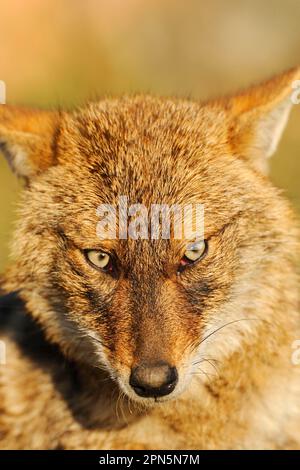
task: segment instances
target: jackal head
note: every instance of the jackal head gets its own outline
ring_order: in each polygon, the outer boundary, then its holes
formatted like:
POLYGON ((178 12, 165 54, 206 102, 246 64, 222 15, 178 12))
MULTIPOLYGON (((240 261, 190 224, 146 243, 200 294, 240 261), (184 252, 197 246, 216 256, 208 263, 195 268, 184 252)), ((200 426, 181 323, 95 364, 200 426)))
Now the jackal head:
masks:
MULTIPOLYGON (((253 341, 262 319, 270 319, 274 313, 272 298, 283 277, 270 276, 273 265, 290 259, 294 234, 289 207, 266 178, 267 159, 275 150, 291 108, 292 82, 300 77, 298 68, 236 96, 200 104, 188 101, 139 96, 105 100, 90 104, 74 112, 47 112, 2 105, 0 109, 0 148, 14 172, 24 180, 21 212, 13 247, 14 261, 7 275, 9 287, 20 291, 29 311, 43 327, 49 340, 58 343, 66 355, 84 364, 105 368, 126 394, 133 399, 147 403, 172 398, 188 387, 192 378, 196 380, 206 363, 223 359, 247 341, 253 341), (139 204, 149 212, 152 204, 177 205, 202 204, 204 208, 204 237, 196 240, 175 237, 171 229, 169 237, 98 237, 99 206, 105 204, 118 210, 119 196, 126 196, 128 205, 139 204)), ((136 219, 129 214, 128 224, 136 219)), ((119 229, 120 221, 117 214, 115 221, 119 229)))

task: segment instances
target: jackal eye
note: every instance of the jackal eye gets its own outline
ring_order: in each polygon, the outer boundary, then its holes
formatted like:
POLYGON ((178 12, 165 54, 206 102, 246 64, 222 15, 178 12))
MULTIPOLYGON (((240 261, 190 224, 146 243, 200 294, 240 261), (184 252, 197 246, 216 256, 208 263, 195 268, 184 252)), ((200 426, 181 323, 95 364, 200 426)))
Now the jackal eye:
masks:
POLYGON ((183 269, 187 266, 196 263, 196 262, 201 260, 206 255, 208 248, 208 244, 206 240, 202 240, 193 243, 189 245, 182 258, 180 262, 180 265, 179 270, 183 269))
POLYGON ((111 256, 108 254, 104 252, 97 250, 86 250, 85 252, 85 256, 88 262, 94 267, 105 271, 109 271, 112 270, 112 263, 111 256))

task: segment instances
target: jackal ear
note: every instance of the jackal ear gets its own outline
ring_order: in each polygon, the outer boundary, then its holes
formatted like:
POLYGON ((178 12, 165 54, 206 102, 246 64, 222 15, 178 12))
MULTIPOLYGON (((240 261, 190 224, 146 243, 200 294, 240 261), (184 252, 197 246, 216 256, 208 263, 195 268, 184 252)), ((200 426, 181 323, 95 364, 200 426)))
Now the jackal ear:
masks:
POLYGON ((297 103, 299 99, 300 82, 296 81, 300 79, 300 67, 290 70, 263 83, 253 87, 243 92, 228 99, 227 103, 230 113, 229 140, 232 146, 233 152, 243 158, 248 159, 256 168, 264 173, 267 173, 268 167, 268 158, 275 152, 288 119, 289 113, 293 105, 297 103), (298 83, 298 91, 296 88, 298 83))
POLYGON ((51 166, 53 162, 53 149, 59 123, 59 113, 23 108, 7 105, 0 105, 0 150, 4 155, 12 169, 17 175, 27 180, 51 166))

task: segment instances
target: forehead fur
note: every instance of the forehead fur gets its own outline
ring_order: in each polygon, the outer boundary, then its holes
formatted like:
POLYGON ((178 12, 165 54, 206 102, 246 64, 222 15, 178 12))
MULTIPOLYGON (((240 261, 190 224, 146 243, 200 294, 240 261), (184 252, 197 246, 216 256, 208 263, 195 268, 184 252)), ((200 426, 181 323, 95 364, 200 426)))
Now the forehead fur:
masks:
MULTIPOLYGON (((110 195, 114 190, 114 180, 119 179, 118 194, 124 187, 128 192, 129 186, 134 190, 135 201, 141 197, 144 189, 143 175, 147 176, 152 187, 153 178, 168 184, 168 194, 178 197, 178 183, 186 181, 186 175, 192 178, 201 164, 201 158, 227 152, 226 143, 227 138, 224 109, 216 109, 182 101, 171 101, 146 97, 137 97, 105 101, 90 105, 86 108, 75 113, 63 123, 61 136, 64 151, 62 161, 66 159, 65 151, 67 147, 73 164, 75 158, 78 163, 83 159, 90 172, 97 172, 103 179, 103 191, 108 186, 110 195)), ((164 189, 164 197, 168 196, 164 189)))
MULTIPOLYGON (((250 165, 233 154, 230 147, 229 134, 230 115, 220 103, 205 105, 179 100, 171 100, 137 96, 103 101, 91 104, 71 114, 63 114, 59 131, 53 148, 56 163, 32 182, 30 192, 26 199, 27 210, 23 209, 28 224, 42 226, 61 227, 64 233, 81 248, 101 247, 96 231, 99 220, 96 210, 101 203, 109 203, 117 207, 120 195, 128 196, 128 204, 143 203, 149 210, 150 204, 179 204, 200 203, 204 205, 205 217, 204 232, 206 239, 216 233, 238 215, 249 219, 255 217, 263 220, 267 214, 270 219, 277 217, 273 198, 276 192, 266 180, 251 169, 250 165)), ((160 245, 166 251, 166 244, 160 239, 160 243, 146 244, 158 253, 160 245)), ((182 241, 174 244, 176 251, 183 245, 182 241)), ((126 250, 132 245, 127 239, 126 250)), ((118 240, 115 250, 121 246, 118 240)), ((134 252, 138 243, 133 243, 134 252)))
MULTIPOLYGON (((253 175, 244 168, 244 173, 240 171, 244 164, 231 154, 228 139, 228 127, 229 117, 224 107, 218 104, 202 105, 186 101, 137 96, 108 100, 90 104, 84 108, 64 117, 57 137, 56 156, 58 163, 51 171, 57 172, 57 182, 53 188, 56 199, 61 191, 73 196, 73 208, 77 201, 88 211, 88 203, 93 211, 101 203, 116 203, 120 195, 127 195, 129 203, 158 204, 185 204, 195 202, 204 204, 209 220, 209 212, 216 212, 214 218, 221 224, 226 222, 229 209, 231 216, 240 211, 247 198, 243 201, 242 194, 253 189, 253 175), (63 188, 58 182, 64 180, 63 188), (220 194, 222 194, 222 207, 220 203, 220 194)), ((51 186, 55 180, 51 177, 51 186)))

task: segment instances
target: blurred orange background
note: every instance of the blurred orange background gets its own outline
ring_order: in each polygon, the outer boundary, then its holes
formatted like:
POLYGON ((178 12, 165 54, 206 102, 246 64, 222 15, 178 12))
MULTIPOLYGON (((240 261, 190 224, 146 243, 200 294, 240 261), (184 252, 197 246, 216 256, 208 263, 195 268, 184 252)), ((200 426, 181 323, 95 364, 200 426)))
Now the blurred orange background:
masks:
MULTIPOLYGON (((64 106, 69 108, 91 97, 140 91, 200 99, 233 91, 300 63, 300 0, 228 0, 99 0, 2 0, 0 6, 0 79, 6 83, 8 103, 36 105, 42 107, 64 106)), ((299 109, 295 109, 278 151, 272 162, 272 177, 275 183, 281 187, 300 211, 300 104, 299 109)), ((0 163, 0 270, 8 261, 8 243, 12 230, 19 190, 19 185, 9 170, 2 157, 0 163)))

